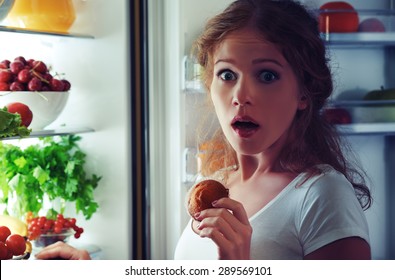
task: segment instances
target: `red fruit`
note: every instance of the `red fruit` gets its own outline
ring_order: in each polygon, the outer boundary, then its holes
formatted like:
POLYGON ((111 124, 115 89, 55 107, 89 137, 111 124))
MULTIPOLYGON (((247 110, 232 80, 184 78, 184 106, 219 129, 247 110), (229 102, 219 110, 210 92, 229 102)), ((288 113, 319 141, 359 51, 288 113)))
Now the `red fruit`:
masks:
POLYGON ((323 112, 323 116, 329 123, 334 124, 349 124, 352 122, 352 118, 350 114, 346 109, 340 108, 325 108, 323 112))
POLYGON ((64 91, 64 86, 63 82, 57 79, 53 78, 50 82, 50 87, 52 91, 64 91))
POLYGON ((22 122, 21 123, 23 126, 28 127, 31 123, 33 118, 33 114, 29 107, 26 105, 22 103, 18 102, 14 102, 7 105, 8 112, 13 113, 17 113, 21 115, 22 122))
POLYGON ((5 260, 9 260, 13 258, 13 253, 12 255, 11 249, 10 251, 6 245, 7 249, 7 255, 5 259, 5 260))
POLYGON ((23 83, 28 83, 32 78, 31 72, 27 69, 26 68, 24 69, 19 72, 17 77, 18 81, 22 82, 23 83))
POLYGON ((10 69, 12 73, 17 74, 25 67, 23 63, 19 61, 15 61, 10 64, 10 69))
POLYGON ((42 75, 42 77, 45 81, 46 82, 49 84, 50 82, 53 78, 53 77, 50 73, 46 73, 42 75))
POLYGON ((8 254, 8 249, 5 243, 6 242, 0 241, 0 260, 6 260, 9 253, 8 254))
POLYGON ((25 65, 26 65, 26 61, 27 62, 25 58, 23 56, 19 56, 15 58, 14 61, 19 61, 23 63, 25 65))
POLYGON ((12 234, 11 233, 10 229, 6 226, 0 226, 0 240, 1 242, 5 242, 8 236, 12 234))
POLYGON ((6 240, 6 245, 7 247, 15 257, 16 256, 22 255, 25 252, 26 248, 26 243, 25 238, 18 234, 11 234, 6 240))
POLYGON ((10 70, 0 69, 0 81, 3 82, 7 82, 11 81, 13 77, 13 73, 10 70))
POLYGON ((361 32, 385 32, 386 29, 384 25, 379 19, 375 18, 369 18, 364 20, 359 24, 359 28, 358 31, 361 32))
POLYGON ((46 73, 47 71, 47 67, 45 63, 41 61, 35 61, 31 64, 33 64, 33 70, 38 72, 41 73, 46 73))
POLYGON ((29 67, 30 65, 30 68, 33 68, 34 66, 34 61, 36 60, 32 59, 28 59, 26 63, 29 67))
POLYGON ((63 79, 61 80, 64 86, 64 90, 63 88, 64 91, 69 91, 71 87, 71 83, 67 80, 63 79))
POLYGON ((43 84, 41 90, 42 91, 51 91, 51 89, 49 85, 43 84))
POLYGON ((28 90, 31 91, 41 91, 42 87, 42 83, 40 79, 36 77, 33 77, 28 83, 28 90))
POLYGON ((25 90, 25 86, 20 82, 16 81, 14 83, 13 81, 10 85, 10 90, 13 91, 23 91, 25 90))
POLYGON ((355 32, 358 30, 359 20, 358 14, 356 10, 349 3, 341 1, 335 1, 323 4, 319 9, 322 10, 330 10, 320 12, 319 17, 319 30, 326 33, 331 32, 337 32, 341 33, 350 32, 355 32))
POLYGON ((8 69, 10 65, 10 61, 8 60, 4 60, 0 62, 0 69, 8 69))
POLYGON ((0 82, 0 91, 9 91, 10 89, 10 85, 6 82, 0 82))

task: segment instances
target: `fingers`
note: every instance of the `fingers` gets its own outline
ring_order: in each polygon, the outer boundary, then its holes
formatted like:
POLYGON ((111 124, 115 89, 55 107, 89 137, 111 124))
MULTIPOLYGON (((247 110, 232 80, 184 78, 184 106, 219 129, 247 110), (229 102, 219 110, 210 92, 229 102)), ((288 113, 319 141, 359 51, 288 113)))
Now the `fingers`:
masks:
MULTIPOLYGON (((194 218, 200 221, 208 217, 220 216, 224 218, 229 223, 236 226, 240 223, 246 225, 250 225, 248 217, 246 212, 243 206, 240 202, 233 200, 229 198, 223 198, 213 202, 213 206, 216 208, 211 208, 203 211, 199 213, 194 218)), ((236 230, 236 228, 233 229, 236 230)))
POLYGON ((34 256, 38 259, 57 259, 78 260, 87 260, 91 259, 88 252, 84 250, 79 250, 69 245, 62 242, 57 242, 55 243, 50 245, 44 248, 37 254, 34 256))
POLYGON ((249 259, 251 238, 252 234, 252 228, 249 223, 248 217, 242 205, 238 202, 228 198, 223 198, 214 203, 213 206, 221 208, 213 208, 202 211, 196 218, 201 222, 198 226, 199 234, 202 237, 209 237, 218 247, 219 255, 220 259, 249 259))
POLYGON ((246 212, 243 206, 240 202, 227 198, 223 198, 213 202, 213 206, 217 208, 223 208, 231 210, 234 217, 235 217, 242 223, 246 225, 249 225, 249 220, 246 212))
POLYGON ((218 246, 219 258, 222 259, 250 259, 250 250, 251 234, 252 232, 251 227, 240 223, 238 227, 231 225, 225 221, 222 217, 208 217, 203 220, 199 225, 199 235, 202 237, 206 237, 212 239, 214 243, 218 246), (232 228, 238 228, 235 230, 232 228))

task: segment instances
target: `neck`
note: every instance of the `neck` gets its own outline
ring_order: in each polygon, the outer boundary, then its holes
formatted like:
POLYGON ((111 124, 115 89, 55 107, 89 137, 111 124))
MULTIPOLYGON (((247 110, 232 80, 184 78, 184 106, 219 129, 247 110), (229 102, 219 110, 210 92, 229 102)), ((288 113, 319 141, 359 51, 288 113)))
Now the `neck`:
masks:
POLYGON ((284 171, 281 167, 279 163, 279 156, 284 144, 286 137, 282 137, 277 141, 269 148, 259 154, 249 155, 237 154, 239 166, 238 171, 241 181, 247 181, 256 177, 269 173, 279 173, 284 171))

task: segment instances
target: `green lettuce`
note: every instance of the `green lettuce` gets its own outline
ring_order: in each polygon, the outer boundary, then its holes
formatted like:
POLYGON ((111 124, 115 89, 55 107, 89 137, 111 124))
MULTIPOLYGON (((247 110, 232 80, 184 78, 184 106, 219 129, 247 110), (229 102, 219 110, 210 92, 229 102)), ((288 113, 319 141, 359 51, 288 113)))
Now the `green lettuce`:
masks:
POLYGON ((6 107, 2 108, 0 108, 0 138, 10 137, 15 136, 25 137, 30 135, 31 131, 31 129, 25 128, 27 127, 21 125, 21 116, 18 114, 9 113, 6 107))

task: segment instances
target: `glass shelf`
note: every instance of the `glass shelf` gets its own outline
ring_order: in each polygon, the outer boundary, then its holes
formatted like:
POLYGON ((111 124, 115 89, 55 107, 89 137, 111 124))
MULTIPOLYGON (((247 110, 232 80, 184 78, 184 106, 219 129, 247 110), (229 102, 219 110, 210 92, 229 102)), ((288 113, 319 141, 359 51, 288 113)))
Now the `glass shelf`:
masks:
POLYGON ((321 33, 321 37, 327 45, 333 46, 346 47, 365 46, 369 47, 376 46, 395 46, 395 32, 359 32, 357 33, 321 33))
POLYGON ((94 129, 85 127, 80 127, 82 128, 64 128, 48 129, 42 130, 32 131, 29 136, 25 137, 21 137, 17 136, 10 137, 0 138, 0 140, 10 140, 17 139, 34 138, 50 136, 68 135, 73 134, 78 134, 85 133, 94 132, 94 129))
POLYGON ((356 12, 358 15, 358 19, 360 24, 366 20, 376 19, 383 26, 384 30, 383 32, 368 32, 338 33, 321 33, 321 37, 327 45, 333 46, 346 47, 367 47, 390 46, 395 46, 395 10, 387 9, 358 9, 354 10, 315 10, 316 15, 324 14, 330 17, 331 14, 348 13, 356 12))
POLYGON ((370 135, 395 136, 395 123, 358 123, 360 124, 356 124, 338 125, 336 126, 338 130, 341 135, 349 136, 354 135, 370 135))
POLYGON ((36 30, 32 30, 21 28, 15 27, 1 26, 0 24, 0 32, 8 32, 25 34, 29 34, 57 36, 75 38, 88 38, 93 40, 94 36, 85 34, 71 33, 63 32, 55 32, 36 30))
POLYGON ((329 103, 329 106, 334 107, 370 107, 395 106, 395 100, 334 100, 329 103))
MULTIPOLYGON (((390 128, 389 133, 393 134, 394 129, 392 128, 395 123, 395 100, 333 100, 327 104, 326 108, 340 108, 347 111, 351 118, 353 124, 358 125, 357 128, 363 125, 362 127, 368 129, 372 129, 373 133, 380 133, 380 131, 387 133, 385 129, 390 128), (377 125, 379 128, 374 127, 377 125)), ((358 129, 356 130, 352 129, 352 133, 357 133, 358 129)), ((360 132, 364 133, 363 130, 360 132)))

